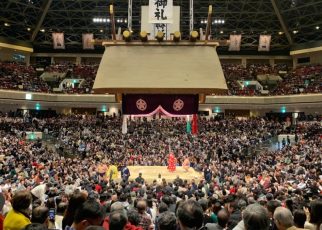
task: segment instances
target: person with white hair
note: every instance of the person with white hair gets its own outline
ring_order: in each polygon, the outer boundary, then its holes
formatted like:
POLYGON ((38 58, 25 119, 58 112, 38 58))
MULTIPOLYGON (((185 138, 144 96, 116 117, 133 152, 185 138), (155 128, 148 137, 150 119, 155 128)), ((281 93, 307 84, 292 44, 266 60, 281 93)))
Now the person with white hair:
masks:
POLYGON ((303 228, 298 228, 295 226, 294 225, 294 221, 293 216, 290 210, 286 208, 282 207, 277 207, 274 213, 274 219, 276 226, 278 230, 299 230, 303 228))
POLYGON ((267 210, 265 208, 258 204, 251 204, 250 206, 249 204, 243 212, 243 219, 245 230, 268 230, 269 228, 269 218, 267 210))

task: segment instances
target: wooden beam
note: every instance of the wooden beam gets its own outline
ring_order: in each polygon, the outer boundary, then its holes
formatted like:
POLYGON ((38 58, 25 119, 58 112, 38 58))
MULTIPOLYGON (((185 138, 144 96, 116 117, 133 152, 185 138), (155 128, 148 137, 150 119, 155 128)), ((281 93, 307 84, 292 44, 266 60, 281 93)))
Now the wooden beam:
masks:
POLYGON ((205 41, 208 41, 208 39, 210 32, 210 28, 212 24, 211 17, 212 19, 212 5, 209 5, 208 13, 207 24, 206 30, 205 41))
POLYGON ((114 40, 115 42, 116 38, 116 33, 115 24, 114 9, 113 5, 110 5, 110 19, 112 27, 112 40, 114 40))

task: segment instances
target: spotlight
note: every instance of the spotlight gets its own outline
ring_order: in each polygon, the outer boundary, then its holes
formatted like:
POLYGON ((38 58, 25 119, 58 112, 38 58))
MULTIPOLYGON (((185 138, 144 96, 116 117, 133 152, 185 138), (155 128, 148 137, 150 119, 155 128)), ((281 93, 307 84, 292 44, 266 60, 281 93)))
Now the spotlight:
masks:
POLYGON ((164 33, 162 31, 158 31, 156 37, 156 38, 158 42, 162 42, 164 39, 164 33))
POLYGON ((181 33, 179 31, 175 31, 177 32, 174 32, 173 37, 173 41, 175 42, 179 42, 181 37, 181 33))
POLYGON ((130 42, 131 41, 131 37, 132 35, 130 31, 126 30, 123 32, 123 38, 126 42, 130 42))
POLYGON ((318 26, 316 26, 316 30, 319 30, 321 28, 318 26))
POLYGON ((199 35, 200 34, 196 31, 192 31, 190 34, 190 41, 192 42, 196 42, 199 35))
POLYGON ((139 36, 140 36, 141 41, 143 42, 147 42, 148 40, 148 35, 146 31, 141 31, 139 36))

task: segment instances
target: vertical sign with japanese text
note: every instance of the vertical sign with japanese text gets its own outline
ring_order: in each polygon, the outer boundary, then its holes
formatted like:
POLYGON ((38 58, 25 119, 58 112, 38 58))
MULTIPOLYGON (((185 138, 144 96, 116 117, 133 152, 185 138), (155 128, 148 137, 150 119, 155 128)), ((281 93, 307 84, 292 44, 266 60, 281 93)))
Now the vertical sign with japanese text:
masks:
POLYGON ((149 23, 163 24, 164 23, 173 23, 173 0, 149 0, 149 23))
POLYGON ((266 52, 270 51, 271 37, 271 35, 260 35, 259 42, 259 43, 258 51, 266 51, 266 52))

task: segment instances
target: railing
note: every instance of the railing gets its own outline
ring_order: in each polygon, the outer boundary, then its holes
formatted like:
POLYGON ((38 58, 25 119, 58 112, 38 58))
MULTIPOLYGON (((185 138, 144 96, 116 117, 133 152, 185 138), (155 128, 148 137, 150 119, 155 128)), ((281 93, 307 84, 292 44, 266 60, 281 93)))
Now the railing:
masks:
MULTIPOLYGON (((75 107, 98 108, 103 105, 115 105, 120 108, 120 104, 116 102, 115 95, 109 94, 104 95, 100 94, 81 95, 75 94, 71 95, 63 94, 54 94, 38 93, 7 90, 0 90, 0 104, 15 104, 17 107, 26 106, 26 108, 34 107, 38 102, 43 107, 55 108, 56 107, 64 107, 66 108, 75 107)), ((264 108, 269 109, 283 106, 301 108, 301 107, 306 108, 307 106, 322 108, 322 93, 318 94, 311 94, 280 96, 269 96, 261 97, 251 96, 253 97, 245 96, 207 96, 204 104, 200 104, 200 108, 207 108, 208 105, 212 106, 214 105, 223 106, 223 108, 246 109, 259 109, 264 108)))

